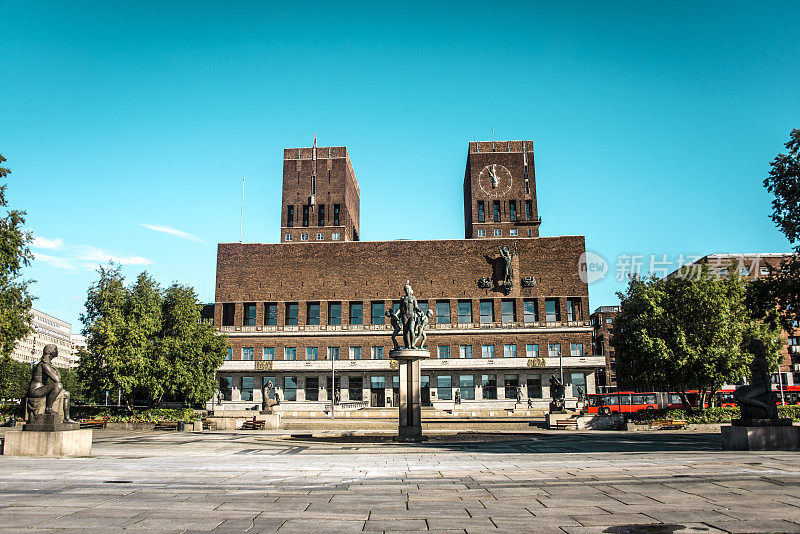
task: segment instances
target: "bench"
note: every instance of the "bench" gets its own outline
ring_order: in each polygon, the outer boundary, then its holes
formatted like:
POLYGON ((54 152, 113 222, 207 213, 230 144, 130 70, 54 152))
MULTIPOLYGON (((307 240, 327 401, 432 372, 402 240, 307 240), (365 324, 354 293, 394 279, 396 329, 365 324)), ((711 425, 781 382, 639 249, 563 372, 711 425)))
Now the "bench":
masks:
POLYGON ((210 430, 211 428, 211 421, 207 419, 203 419, 202 422, 202 426, 203 430, 210 430))
POLYGON ((155 424, 154 430, 168 430, 177 431, 178 427, 178 421, 160 421, 155 424))
POLYGON ((577 430, 578 422, 575 420, 561 420, 556 422, 556 429, 563 430, 577 430))
POLYGON ((651 422, 651 426, 655 426, 661 429, 682 429, 686 428, 687 424, 687 420, 655 420, 651 422))
POLYGON ((89 428, 97 428, 99 429, 106 428, 107 424, 107 420, 105 418, 101 419, 92 419, 84 420, 80 422, 80 429, 89 428))
POLYGON ((245 420, 241 428, 243 430, 264 430, 265 426, 265 421, 258 421, 254 419, 252 420, 245 420))

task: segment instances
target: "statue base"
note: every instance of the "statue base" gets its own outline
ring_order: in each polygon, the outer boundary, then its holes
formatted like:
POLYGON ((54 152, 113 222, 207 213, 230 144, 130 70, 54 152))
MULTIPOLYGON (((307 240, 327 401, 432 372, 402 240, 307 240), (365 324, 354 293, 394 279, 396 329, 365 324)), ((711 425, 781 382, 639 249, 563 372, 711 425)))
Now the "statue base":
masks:
POLYGON ((427 439, 422 434, 421 411, 420 366, 419 360, 431 358, 430 352, 426 349, 398 349, 389 351, 389 358, 399 361, 399 376, 400 380, 399 387, 399 423, 397 441, 408 442, 418 442, 427 439))
POLYGON ((21 431, 12 431, 5 434, 3 450, 3 455, 12 456, 66 457, 84 457, 91 456, 92 434, 92 429, 85 429, 58 431, 38 431, 28 429, 21 431))
POLYGON ((800 450, 800 427, 793 426, 790 419, 742 419, 732 421, 732 425, 721 427, 722 446, 723 450, 744 450, 748 451, 765 450, 800 450))
POLYGON ((769 419, 760 418, 758 419, 735 419, 731 420, 731 426, 757 427, 782 426, 792 426, 793 422, 791 418, 769 419))
POLYGON ((30 422, 23 426, 23 431, 51 432, 80 430, 80 424, 73 422, 64 422, 62 415, 53 413, 55 414, 45 414, 33 415, 30 422))

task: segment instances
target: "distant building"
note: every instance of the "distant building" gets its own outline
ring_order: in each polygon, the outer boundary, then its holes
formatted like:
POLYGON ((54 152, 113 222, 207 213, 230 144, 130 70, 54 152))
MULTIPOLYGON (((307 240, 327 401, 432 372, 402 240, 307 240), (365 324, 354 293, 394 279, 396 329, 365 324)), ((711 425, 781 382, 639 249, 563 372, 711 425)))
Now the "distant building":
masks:
POLYGON ((597 384, 599 388, 615 388, 617 385, 615 350, 611 344, 611 339, 617 317, 620 311, 620 306, 602 306, 597 308, 590 317, 590 324, 593 330, 593 344, 595 356, 603 356, 605 359, 605 368, 598 370, 597 384))
POLYGON ((82 348, 84 351, 88 351, 87 337, 83 335, 79 334, 73 334, 71 337, 72 349, 72 353, 75 365, 77 365, 79 361, 79 357, 78 353, 82 348))
POLYGON ((33 317, 32 324, 32 333, 18 342, 12 353, 12 359, 27 363, 34 363, 40 360, 44 346, 48 344, 55 344, 58 349, 58 357, 53 360, 55 367, 68 368, 76 366, 76 360, 73 354, 71 328, 71 324, 67 322, 35 309, 31 309, 33 317))

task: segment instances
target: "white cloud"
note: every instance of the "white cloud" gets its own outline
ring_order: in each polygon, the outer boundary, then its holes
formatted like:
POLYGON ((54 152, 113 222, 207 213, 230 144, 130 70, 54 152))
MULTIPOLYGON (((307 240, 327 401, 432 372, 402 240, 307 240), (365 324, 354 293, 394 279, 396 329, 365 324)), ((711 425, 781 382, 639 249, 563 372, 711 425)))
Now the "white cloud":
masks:
POLYGON ((204 243, 204 240, 199 237, 189 233, 167 226, 154 225, 142 223, 140 223, 140 226, 155 231, 164 233, 183 239, 197 242, 204 243))
POLYGON ((76 270, 77 266, 74 264, 74 260, 52 256, 35 252, 34 255, 34 261, 39 261, 47 264, 54 268, 72 270, 76 270))
POLYGON ((50 239, 45 238, 41 236, 35 236, 32 245, 35 248, 55 250, 59 250, 63 249, 63 245, 64 243, 62 238, 50 239))
POLYGON ((124 265, 149 265, 153 263, 150 259, 138 256, 123 256, 95 247, 88 245, 82 245, 78 247, 81 251, 80 255, 78 259, 86 261, 95 261, 101 263, 115 262, 124 265))

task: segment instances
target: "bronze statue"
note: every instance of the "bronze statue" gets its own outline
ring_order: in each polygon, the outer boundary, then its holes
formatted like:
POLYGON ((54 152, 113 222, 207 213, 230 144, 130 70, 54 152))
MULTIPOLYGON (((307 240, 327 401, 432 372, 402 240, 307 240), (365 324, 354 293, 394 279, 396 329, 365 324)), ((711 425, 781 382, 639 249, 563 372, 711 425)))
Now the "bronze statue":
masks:
POLYGON ((386 309, 385 316, 389 318, 393 331, 391 338, 393 343, 393 350, 399 350, 400 347, 396 339, 397 335, 401 333, 402 329, 400 325, 399 320, 397 314, 390 309, 386 309))
POLYGON ((427 313, 422 312, 422 310, 418 308, 417 317, 417 322, 415 340, 415 346, 418 348, 425 348, 427 337, 426 329, 430 321, 433 317, 434 313, 432 309, 428 309, 427 313))
POLYGON ((502 284, 509 291, 513 286, 513 259, 516 254, 516 243, 514 249, 515 250, 510 250, 508 246, 502 246, 498 249, 503 260, 504 268, 504 278, 502 284))
POLYGON ((52 364, 51 359, 58 356, 58 350, 56 344, 48 344, 44 347, 41 360, 33 367, 31 380, 29 384, 26 400, 26 422, 31 423, 36 416, 44 414, 54 414, 63 418, 63 422, 74 423, 70 416, 70 393, 64 389, 59 372, 52 364))
POLYGON ((417 331, 416 325, 417 321, 417 312, 422 312, 418 306, 416 299, 413 295, 413 291, 409 283, 406 283, 404 287, 405 294, 401 299, 397 315, 399 321, 402 325, 403 331, 404 348, 411 349, 415 348, 414 342, 417 331))
POLYGON ((551 401, 550 404, 550 412, 563 412, 565 407, 565 388, 561 381, 553 375, 549 378, 550 386, 551 401))
POLYGON ((769 366, 767 359, 766 348, 763 342, 759 340, 754 340, 749 343, 748 351, 754 355, 750 368, 752 374, 750 384, 738 387, 733 394, 740 407, 741 419, 778 419, 777 407, 772 393, 769 366))

